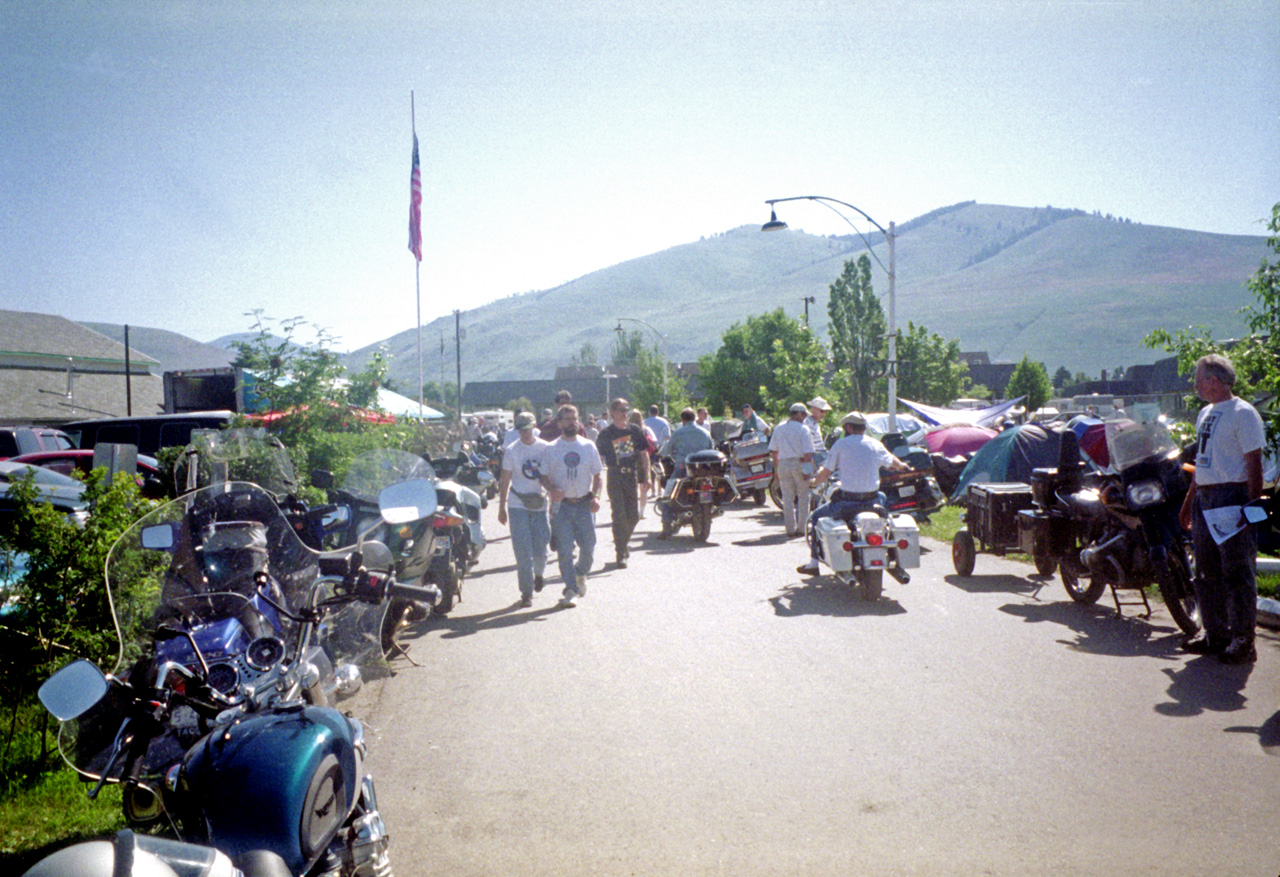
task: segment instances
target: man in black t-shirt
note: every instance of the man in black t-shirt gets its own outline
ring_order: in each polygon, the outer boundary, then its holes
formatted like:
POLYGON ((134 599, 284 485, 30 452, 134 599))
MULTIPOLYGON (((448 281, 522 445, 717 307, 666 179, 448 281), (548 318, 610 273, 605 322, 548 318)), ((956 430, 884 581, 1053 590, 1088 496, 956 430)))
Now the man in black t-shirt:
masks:
POLYGON ((639 519, 638 485, 649 480, 649 466, 648 441, 642 428, 627 422, 629 404, 626 399, 619 398, 612 401, 609 408, 611 422, 598 436, 596 442, 601 458, 608 470, 607 488, 610 504, 617 568, 625 568, 629 555, 628 543, 639 519))

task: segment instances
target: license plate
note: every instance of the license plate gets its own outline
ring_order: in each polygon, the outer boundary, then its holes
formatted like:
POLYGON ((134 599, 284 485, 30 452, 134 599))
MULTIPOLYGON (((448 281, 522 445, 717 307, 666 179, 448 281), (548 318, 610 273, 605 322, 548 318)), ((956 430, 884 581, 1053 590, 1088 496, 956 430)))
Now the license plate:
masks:
POLYGON ((902 485, 899 490, 899 495, 905 497, 914 496, 916 491, 914 486, 910 485, 902 485))
POLYGON ((710 490, 704 490, 699 492, 699 496, 698 499, 700 503, 711 503, 714 499, 714 492, 710 490))
POLYGON ((763 472, 764 468, 763 464, 751 464, 749 468, 753 474, 763 472))

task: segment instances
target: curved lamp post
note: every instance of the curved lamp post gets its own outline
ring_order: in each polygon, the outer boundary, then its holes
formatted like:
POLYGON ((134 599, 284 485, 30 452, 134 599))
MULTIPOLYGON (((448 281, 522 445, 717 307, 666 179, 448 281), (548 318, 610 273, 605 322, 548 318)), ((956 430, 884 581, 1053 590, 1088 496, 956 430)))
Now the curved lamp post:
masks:
POLYGON ((667 340, 663 334, 650 324, 637 318, 621 317, 614 331, 620 335, 624 332, 621 321, 628 321, 638 323, 652 331, 662 341, 663 371, 663 417, 668 419, 667 376, 667 340))
POLYGON ((894 223, 890 222, 887 230, 859 208, 849 203, 825 196, 814 196, 810 195, 766 200, 771 209, 771 219, 760 228, 765 232, 783 230, 789 228, 785 222, 777 219, 775 204, 790 201, 807 200, 822 204, 842 218, 852 228, 866 246, 869 253, 886 273, 888 277, 888 295, 889 309, 887 325, 888 351, 887 371, 889 430, 896 433, 897 383, 896 334, 895 321, 895 242, 894 223), (870 243, 853 222, 833 205, 840 205, 856 212, 873 225, 884 235, 888 245, 889 263, 887 268, 875 253, 870 243))

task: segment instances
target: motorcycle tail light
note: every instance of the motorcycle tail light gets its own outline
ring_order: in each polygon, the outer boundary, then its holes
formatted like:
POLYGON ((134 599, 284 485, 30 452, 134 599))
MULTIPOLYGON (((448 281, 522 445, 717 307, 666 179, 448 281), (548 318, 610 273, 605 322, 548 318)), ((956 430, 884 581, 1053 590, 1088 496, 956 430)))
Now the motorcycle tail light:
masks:
POLYGON ((1134 509, 1140 509, 1159 504, 1165 501, 1166 494, 1160 481, 1150 480, 1135 483, 1128 486, 1126 493, 1126 499, 1130 507, 1134 509))
POLYGON ((910 547, 910 543, 906 538, 898 540, 897 545, 898 548, 904 550, 910 547))
POLYGON ((882 535, 878 533, 871 533, 866 536, 866 541, 868 545, 875 547, 882 545, 884 540, 882 535))
POLYGON ((438 515, 433 520, 433 529, 447 529, 464 525, 464 519, 458 516, 448 515, 438 515))
POLYGON ((843 551, 850 553, 854 550, 854 543, 847 541, 842 544, 843 551))

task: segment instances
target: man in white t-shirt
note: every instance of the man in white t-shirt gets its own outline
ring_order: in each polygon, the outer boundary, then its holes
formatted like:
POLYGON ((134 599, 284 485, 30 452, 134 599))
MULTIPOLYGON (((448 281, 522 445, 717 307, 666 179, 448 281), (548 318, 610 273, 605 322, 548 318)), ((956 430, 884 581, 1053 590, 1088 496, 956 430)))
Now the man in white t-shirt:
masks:
POLYGON ((547 448, 541 479, 556 507, 552 516, 552 531, 555 535, 559 566, 564 585, 561 606, 572 607, 586 593, 586 576, 592 565, 595 542, 595 513, 600 509, 599 496, 602 484, 602 463, 596 444, 582 437, 576 406, 563 404, 556 415, 561 436, 547 448), (580 552, 576 563, 574 557, 575 545, 580 552))
POLYGON ((824 464, 810 481, 810 485, 815 487, 824 483, 834 475, 839 488, 831 494, 831 500, 813 512, 810 518, 810 560, 796 570, 805 575, 818 575, 821 547, 815 524, 820 518, 841 516, 864 507, 869 508, 878 501, 883 502, 883 496, 879 493, 880 467, 903 471, 910 467, 888 451, 882 443, 865 435, 867 423, 865 416, 859 412, 850 412, 840 421, 845 435, 833 444, 824 464))
POLYGON ((1212 509, 1240 506, 1262 495, 1262 451, 1266 433, 1255 407, 1234 395, 1235 371, 1230 359, 1214 353, 1197 361, 1194 385, 1197 396, 1208 403, 1198 414, 1196 428, 1197 441, 1194 480, 1179 513, 1182 526, 1191 529, 1196 561, 1196 593, 1202 616, 1203 630, 1184 642, 1184 649, 1194 654, 1217 654, 1223 663, 1242 664, 1256 662, 1255 634, 1257 593, 1255 571, 1257 547, 1257 532, 1250 524, 1219 544, 1213 537, 1204 513, 1212 509))
POLYGON ((504 449, 499 487, 499 504, 498 519, 500 524, 510 523, 511 541, 516 560, 517 574, 522 606, 531 607, 534 592, 542 590, 550 535, 546 493, 541 480, 546 452, 550 445, 537 437, 536 418, 530 413, 522 412, 516 415, 514 430, 518 431, 519 439, 504 449))
POLYGON ((812 466, 814 451, 812 436, 803 423, 807 410, 805 404, 797 402, 791 406, 789 418, 773 429, 769 442, 769 449, 773 460, 774 475, 778 482, 782 501, 784 525, 789 538, 802 534, 810 509, 810 495, 806 465, 812 466))

